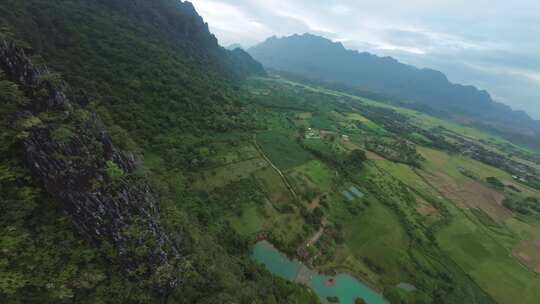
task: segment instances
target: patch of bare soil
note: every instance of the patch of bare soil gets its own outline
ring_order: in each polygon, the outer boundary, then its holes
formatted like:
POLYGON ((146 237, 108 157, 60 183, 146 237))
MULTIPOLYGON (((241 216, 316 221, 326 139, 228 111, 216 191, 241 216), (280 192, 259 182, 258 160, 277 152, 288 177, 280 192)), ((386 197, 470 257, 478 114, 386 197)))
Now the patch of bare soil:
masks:
POLYGON ((478 208, 482 210, 491 216, 497 219, 503 220, 511 217, 512 215, 511 211, 502 206, 502 203, 505 195, 476 181, 470 180, 463 184, 465 202, 469 207, 478 208))
POLYGON ((386 159, 378 154, 375 153, 370 151, 366 151, 366 155, 369 160, 386 160, 386 159))
POLYGON ((532 270, 540 275, 540 240, 527 240, 529 241, 524 241, 519 244, 514 248, 512 252, 515 257, 532 270))
POLYGON ((418 207, 417 206, 416 210, 418 213, 424 216, 429 216, 433 214, 437 213, 438 210, 432 206, 430 205, 423 205, 418 207))
POLYGON ((512 212, 502 206, 502 202, 504 199, 504 195, 493 189, 477 181, 469 180, 459 183, 451 177, 441 172, 430 173, 424 172, 419 173, 443 194, 447 198, 454 202, 459 208, 479 208, 495 219, 501 221, 512 216, 512 212))
POLYGON ((458 207, 463 208, 467 208, 459 194, 461 190, 458 184, 449 176, 445 174, 439 172, 433 173, 428 172, 419 170, 418 173, 420 175, 432 186, 445 197, 450 200, 454 202, 458 207))
POLYGON ((318 195, 310 202, 308 206, 308 210, 310 210, 310 211, 320 206, 320 202, 323 195, 318 195))
POLYGON ((419 197, 416 197, 417 207, 416 206, 416 211, 421 215, 425 216, 429 216, 438 212, 438 210, 429 203, 423 199, 419 197))

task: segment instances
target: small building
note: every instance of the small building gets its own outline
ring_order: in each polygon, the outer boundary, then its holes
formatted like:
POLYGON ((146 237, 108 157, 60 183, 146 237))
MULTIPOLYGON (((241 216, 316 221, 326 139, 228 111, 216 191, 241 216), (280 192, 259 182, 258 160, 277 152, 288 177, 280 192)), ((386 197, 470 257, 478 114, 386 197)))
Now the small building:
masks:
POLYGON ((409 283, 402 282, 402 283, 397 284, 396 287, 406 291, 408 292, 412 292, 417 290, 416 286, 413 285, 409 283))
POLYGON ((305 139, 320 139, 320 132, 309 127, 305 133, 305 139))
POLYGON ((354 195, 359 198, 362 198, 366 195, 360 191, 357 187, 353 186, 352 186, 349 188, 349 192, 353 194, 354 195))
POLYGON ((349 201, 353 201, 354 200, 354 196, 346 190, 344 190, 340 193, 349 201))

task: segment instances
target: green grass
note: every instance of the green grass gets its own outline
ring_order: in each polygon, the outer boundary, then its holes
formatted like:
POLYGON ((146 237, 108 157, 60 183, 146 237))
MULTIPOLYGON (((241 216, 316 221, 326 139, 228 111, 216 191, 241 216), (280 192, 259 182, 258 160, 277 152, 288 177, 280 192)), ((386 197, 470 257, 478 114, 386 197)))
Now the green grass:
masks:
POLYGON ((314 188, 320 191, 325 192, 331 191, 333 186, 334 176, 334 172, 330 168, 320 161, 314 160, 305 164, 294 169, 294 170, 304 175, 311 183, 314 188))
POLYGON ((322 139, 307 139, 303 141, 304 145, 311 150, 319 152, 322 156, 322 157, 335 162, 341 161, 344 158, 347 151, 338 141, 332 142, 328 140, 322 139))
POLYGON ((240 234, 246 236, 253 235, 259 231, 263 230, 263 224, 264 220, 261 216, 258 210, 258 207, 254 206, 250 206, 244 210, 240 216, 232 216, 229 220, 234 229, 240 234))
POLYGON ((513 231, 519 239, 526 240, 536 239, 540 239, 540 221, 533 219, 529 219, 525 221, 514 218, 510 218, 505 221, 505 225, 507 225, 511 231, 513 231))
MULTIPOLYGON (((451 155, 445 152, 423 147, 417 147, 418 151, 427 161, 423 163, 427 171, 438 172, 443 172, 457 181, 463 181, 469 179, 459 171, 460 166, 474 173, 481 181, 485 181, 487 177, 495 177, 497 178, 506 184, 512 184, 516 185, 512 177, 509 173, 497 168, 493 167, 472 159, 459 155, 451 155)), ((523 195, 539 196, 540 195, 539 191, 534 189, 529 186, 519 183, 519 188, 523 191, 523 195)))
POLYGON ((303 164, 313 159, 310 153, 306 151, 292 138, 288 135, 283 133, 272 131, 266 131, 268 132, 263 132, 257 135, 257 141, 267 156, 272 162, 276 166, 281 169, 289 169, 303 164))
POLYGON ((261 231, 270 232, 274 240, 277 240, 277 244, 283 247, 284 250, 292 254, 295 250, 299 243, 309 237, 304 228, 305 223, 302 217, 296 213, 280 213, 270 204, 265 204, 261 206, 256 206, 252 204, 245 208, 241 214, 230 214, 227 218, 234 230, 242 236, 250 237, 261 231))
POLYGON ((269 166, 257 171, 254 175, 256 179, 259 183, 265 194, 271 202, 279 204, 290 201, 292 197, 288 189, 284 183, 281 177, 274 168, 269 166))
POLYGON ((490 237, 474 223, 469 220, 464 216, 456 216, 450 225, 441 230, 437 237, 443 249, 469 274, 489 293, 500 303, 511 303, 536 304, 540 298, 540 277, 534 274, 516 261, 507 250, 490 237))
POLYGON ((206 190, 206 191, 227 185, 228 183, 248 177, 254 172, 269 165, 264 159, 258 158, 231 164, 216 168, 196 173, 197 178, 193 185, 194 189, 206 190))
POLYGON ((427 169, 437 170, 441 170, 453 178, 462 179, 466 178, 463 174, 459 172, 459 168, 462 167, 475 173, 480 179, 485 180, 485 178, 492 176, 507 181, 511 181, 512 179, 510 174, 504 171, 469 158, 458 155, 451 155, 445 152, 423 147, 418 147, 418 152, 428 160, 424 164, 427 169))
POLYGON ((385 132, 384 128, 381 127, 377 124, 358 113, 349 113, 348 112, 347 117, 350 121, 355 121, 359 122, 368 129, 375 132, 375 133, 384 134, 385 132))
POLYGON ((309 125, 313 128, 324 130, 337 131, 336 124, 337 126, 337 122, 328 116, 326 115, 321 114, 317 114, 308 119, 309 125))
POLYGON ((498 223, 486 213, 483 210, 474 208, 470 209, 471 213, 480 221, 480 223, 487 227, 497 228, 501 228, 502 226, 498 223))
POLYGON ((391 175, 399 180, 403 183, 421 193, 430 197, 438 197, 439 195, 436 191, 421 178, 416 174, 410 166, 385 160, 375 160, 371 162, 376 164, 377 167, 391 175))
POLYGON ((255 158, 260 158, 260 154, 252 143, 251 141, 242 141, 238 140, 232 144, 225 142, 217 142, 207 146, 201 149, 201 153, 205 153, 205 156, 208 161, 210 165, 209 167, 216 167, 239 162, 255 158))
POLYGON ((234 132, 227 132, 217 133, 212 135, 213 140, 220 141, 246 141, 251 139, 251 135, 250 133, 242 132, 238 132, 232 131, 234 132))
POLYGON ((308 119, 312 117, 314 115, 310 112, 301 112, 303 113, 298 113, 296 116, 300 119, 308 119))
POLYGON ((402 278, 401 267, 400 265, 407 256, 406 251, 408 247, 408 238, 400 223, 394 214, 379 202, 374 199, 370 198, 370 206, 357 217, 350 217, 342 223, 344 231, 344 235, 347 245, 355 257, 360 260, 365 257, 369 258, 385 269, 384 275, 386 279, 397 282, 402 278))

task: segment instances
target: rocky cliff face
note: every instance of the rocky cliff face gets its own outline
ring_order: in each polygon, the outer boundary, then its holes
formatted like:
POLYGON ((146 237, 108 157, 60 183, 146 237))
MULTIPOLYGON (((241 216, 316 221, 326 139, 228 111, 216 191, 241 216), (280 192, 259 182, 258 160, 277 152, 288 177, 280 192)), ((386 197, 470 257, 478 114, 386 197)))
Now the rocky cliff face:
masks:
POLYGON ((111 142, 97 116, 71 104, 64 93, 65 84, 46 69, 39 69, 34 66, 24 50, 7 41, 0 39, 0 70, 24 91, 28 101, 13 119, 13 123, 21 130, 20 136, 24 149, 24 156, 35 178, 39 180, 50 195, 58 200, 80 234, 90 241, 111 249, 113 262, 121 264, 127 275, 137 279, 141 278, 162 292, 179 284, 180 280, 175 267, 182 260, 178 245, 170 239, 160 226, 158 203, 147 184, 133 173, 136 166, 133 159, 117 150, 111 142))

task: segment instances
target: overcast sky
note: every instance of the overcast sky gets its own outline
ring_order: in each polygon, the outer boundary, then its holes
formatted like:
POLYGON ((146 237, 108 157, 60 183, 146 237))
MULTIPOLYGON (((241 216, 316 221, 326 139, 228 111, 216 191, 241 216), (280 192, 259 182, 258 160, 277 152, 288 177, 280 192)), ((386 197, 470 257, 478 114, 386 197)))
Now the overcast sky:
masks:
POLYGON ((472 84, 489 91, 495 100, 505 103, 516 109, 525 110, 536 119, 540 119, 540 1, 536 0, 357 0, 342 1, 322 0, 192 0, 197 10, 209 24, 210 28, 224 47, 237 42, 246 47, 256 44, 273 35, 280 36, 310 32, 341 42, 348 48, 383 55, 390 55, 402 61, 416 66, 433 68, 444 72, 453 83, 472 84))

